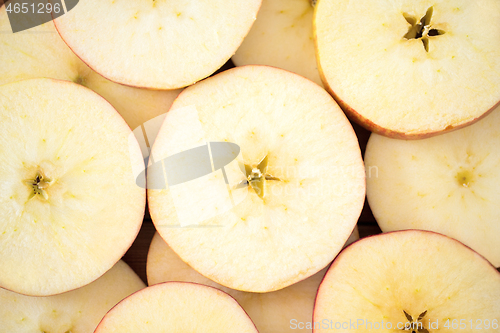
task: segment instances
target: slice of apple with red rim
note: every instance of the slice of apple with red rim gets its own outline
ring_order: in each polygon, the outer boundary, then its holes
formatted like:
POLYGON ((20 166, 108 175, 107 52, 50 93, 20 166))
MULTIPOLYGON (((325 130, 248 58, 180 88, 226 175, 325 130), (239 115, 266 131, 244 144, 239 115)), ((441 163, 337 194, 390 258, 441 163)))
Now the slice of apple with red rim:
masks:
POLYGON ((43 296, 58 294, 84 286, 97 279, 112 267, 129 248, 139 232, 144 215, 146 197, 144 188, 137 186, 133 170, 144 168, 141 151, 129 127, 112 106, 100 96, 85 87, 69 82, 50 79, 31 79, 0 86, 0 165, 1 190, 0 196, 0 287, 26 295, 43 296))
POLYGON ((290 72, 266 66, 245 66, 232 69, 193 85, 180 94, 169 111, 152 149, 152 159, 155 163, 148 174, 148 199, 151 216, 160 235, 180 257, 198 272, 224 286, 244 291, 263 292, 278 290, 311 276, 326 266, 342 248, 355 226, 364 202, 365 176, 358 142, 352 127, 339 107, 325 91, 310 81, 290 72), (187 164, 176 171, 171 168, 173 161, 188 156, 194 148, 207 152, 207 171, 179 184, 176 172, 199 171, 201 154, 193 154, 192 164, 187 164), (233 162, 211 171, 208 146, 214 154, 214 142, 226 143, 238 146, 233 162), (167 173, 165 188, 150 188, 167 173))
POLYGON ((253 24, 261 4, 261 0, 241 0, 228 2, 220 0, 207 1, 154 1, 144 0, 131 3, 116 1, 85 0, 80 2, 74 9, 54 20, 56 27, 64 41, 88 66, 109 80, 132 86, 154 89, 175 89, 187 86, 209 76, 226 63, 234 53, 253 24))
POLYGON ((324 84, 347 113, 355 120, 370 130, 389 137, 415 139, 427 137, 472 124, 491 110, 500 102, 500 45, 497 41, 500 35, 500 27, 497 23, 500 12, 500 4, 494 0, 482 0, 478 3, 465 1, 421 0, 355 2, 347 0, 321 0, 316 4, 314 26, 318 63, 324 84))
POLYGON ((259 333, 252 321, 236 301, 229 295, 218 289, 193 283, 179 282, 167 282, 148 287, 137 292, 117 304, 103 319, 94 333, 120 332, 125 333, 148 332, 207 332, 228 333, 232 332, 253 333, 259 333))
POLYGON ((486 332, 497 332, 500 319, 500 274, 488 261, 458 241, 437 233, 417 230, 409 230, 381 234, 364 238, 348 247, 335 259, 320 286, 316 300, 312 325, 317 324, 312 332, 343 331, 350 329, 357 331, 380 330, 390 332, 407 330, 417 332, 455 331, 474 332, 478 328, 486 332))

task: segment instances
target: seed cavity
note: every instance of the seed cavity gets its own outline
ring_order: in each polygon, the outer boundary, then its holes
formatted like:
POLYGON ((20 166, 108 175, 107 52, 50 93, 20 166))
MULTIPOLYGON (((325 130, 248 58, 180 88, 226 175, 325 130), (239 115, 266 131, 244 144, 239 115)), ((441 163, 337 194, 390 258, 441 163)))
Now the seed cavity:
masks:
POLYGON ((32 191, 29 196, 28 201, 36 196, 40 196, 47 201, 49 199, 47 191, 50 186, 54 181, 45 176, 40 169, 36 174, 36 176, 32 179, 25 180, 23 181, 32 191))
POLYGON ((438 29, 434 29, 431 24, 433 12, 433 7, 429 7, 425 15, 421 19, 417 21, 415 17, 407 13, 403 13, 404 18, 410 25, 408 32, 404 35, 404 39, 408 40, 413 39, 419 39, 422 41, 424 48, 428 53, 429 49, 429 37, 439 36, 445 34, 445 31, 438 29))
POLYGON ((247 179, 239 184, 238 187, 248 185, 250 185, 255 192, 260 198, 264 198, 265 194, 265 187, 266 181, 280 181, 280 179, 271 175, 267 173, 268 163, 268 154, 259 162, 259 164, 254 166, 244 165, 244 169, 241 170, 245 173, 247 179))

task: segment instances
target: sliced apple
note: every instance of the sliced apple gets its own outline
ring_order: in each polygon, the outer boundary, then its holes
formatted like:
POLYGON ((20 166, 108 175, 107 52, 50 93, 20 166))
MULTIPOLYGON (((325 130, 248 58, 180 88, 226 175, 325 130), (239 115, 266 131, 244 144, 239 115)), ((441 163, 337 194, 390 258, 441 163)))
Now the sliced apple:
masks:
POLYGON ((500 45, 497 41, 500 37, 500 2, 493 0, 470 1, 418 0, 354 2, 349 0, 322 0, 317 3, 314 23, 318 62, 324 84, 347 113, 365 127, 382 135, 399 138, 422 138, 467 125, 477 120, 499 103, 500 96, 500 45))
POLYGON ((319 288, 315 305, 313 322, 316 326, 313 332, 344 331, 365 332, 369 331, 426 333, 447 331, 474 332, 479 328, 483 332, 497 332, 500 319, 500 275, 488 261, 456 240, 431 232, 412 230, 388 233, 362 239, 344 250, 334 261, 319 288))
POLYGON ((321 85, 322 83, 318 70, 316 59, 313 32, 313 16, 314 8, 311 0, 263 0, 262 5, 256 20, 249 33, 232 58, 233 62, 238 66, 254 64, 274 66, 299 74, 321 85))
POLYGON ((116 1, 87 0, 81 2, 72 10, 54 21, 59 32, 70 48, 86 63, 93 69, 110 80, 127 85, 157 89, 174 89, 184 87, 211 75, 232 56, 253 24, 261 4, 261 0, 250 0, 226 1, 222 0, 204 1, 154 1, 144 0, 131 3, 116 1))
POLYGON ((236 301, 225 293, 217 289, 192 283, 174 282, 160 284, 146 288, 126 298, 112 309, 103 319, 94 333, 120 332, 125 333, 148 332, 204 332, 209 333, 213 332, 222 333, 228 332, 258 333, 252 321, 236 301))
POLYGON ((0 289, 0 312, 1 332, 48 332, 93 333, 99 323, 108 311, 121 300, 133 293, 145 287, 142 281, 126 263, 120 261, 101 277, 87 286, 59 295, 43 297, 36 297, 26 296, 0 289))
POLYGON ((168 113, 152 150, 153 168, 149 166, 148 181, 148 199, 151 216, 159 233, 179 256, 198 272, 224 286, 244 291, 265 292, 281 289, 315 274, 327 265, 341 249, 354 228, 363 205, 365 189, 365 176, 358 143, 353 129, 342 111, 328 94, 316 84, 295 74, 280 69, 264 66, 244 66, 226 71, 188 88, 181 93, 168 113), (223 168, 214 160, 214 170, 210 169, 210 158, 208 162, 208 175, 201 177, 201 155, 193 155, 192 163, 178 169, 184 174, 189 170, 196 175, 179 184, 172 162, 182 156, 177 153, 206 149, 206 142, 218 142, 236 144, 241 153, 223 168), (160 190, 158 184, 166 172, 169 185, 160 190))
POLYGON ((104 78, 89 68, 74 54, 62 40, 56 30, 52 21, 30 29, 24 32, 12 33, 5 6, 0 8, 0 65, 0 85, 25 79, 44 77, 72 81, 92 89, 110 102, 122 116, 131 128, 135 129, 147 121, 167 112, 173 101, 181 90, 162 91, 139 89, 117 84, 104 78))
POLYGON ((498 169, 500 162, 500 107, 492 113, 472 126, 436 137, 417 141, 406 141, 391 139, 372 134, 367 145, 365 161, 368 174, 367 187, 368 201, 378 223, 383 231, 389 231, 405 229, 421 229, 433 231, 453 237, 483 255, 496 266, 500 267, 500 243, 498 239, 500 232, 500 210, 499 206, 500 194, 500 173, 498 169))
MULTIPOLYGON (((147 263, 147 271, 148 281, 150 285, 171 281, 192 282, 214 287, 223 291, 234 297, 254 322, 260 333, 274 333, 291 331, 290 322, 294 320, 301 321, 311 320, 314 301, 318 287, 326 271, 326 268, 306 279, 284 289, 268 293, 251 293, 239 291, 224 287, 201 275, 180 259, 158 234, 156 233, 150 246, 147 263)), ((357 227, 351 235, 346 245, 359 239, 357 227)))
POLYGON ((31 79, 0 86, 0 180, 0 276, 0 287, 23 294, 35 296, 48 296, 68 291, 86 285, 101 276, 119 260, 133 242, 141 226, 145 207, 145 190, 136 185, 132 169, 140 167, 143 162, 141 152, 137 141, 130 140, 131 130, 108 102, 90 90, 73 83, 48 79, 31 79))

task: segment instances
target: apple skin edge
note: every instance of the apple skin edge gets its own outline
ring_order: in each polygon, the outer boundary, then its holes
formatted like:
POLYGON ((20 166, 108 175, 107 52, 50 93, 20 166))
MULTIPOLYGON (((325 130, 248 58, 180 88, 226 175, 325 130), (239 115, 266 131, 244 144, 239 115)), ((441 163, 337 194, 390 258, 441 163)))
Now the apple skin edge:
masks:
POLYGON ((343 110, 348 118, 371 132, 390 138, 406 140, 416 140, 428 138, 463 128, 468 126, 482 119, 488 115, 497 107, 500 106, 500 96, 498 102, 492 107, 480 116, 470 121, 454 126, 450 125, 443 129, 438 131, 431 132, 411 133, 411 134, 387 129, 380 126, 368 119, 364 117, 358 112, 352 108, 337 95, 327 81, 321 66, 318 50, 316 30, 316 9, 320 0, 317 0, 315 7, 313 18, 313 37, 316 50, 316 58, 319 74, 325 88, 343 110))
MULTIPOLYGON (((90 91, 94 94, 97 95, 104 101, 119 115, 114 106, 109 103, 109 101, 92 90, 86 87, 80 85, 73 82, 59 79, 47 78, 38 78, 36 79, 25 79, 17 81, 17 82, 33 80, 44 80, 58 82, 65 84, 74 85, 78 86, 82 89, 90 91)), ((26 294, 3 287, 1 288, 24 296, 37 297, 54 296, 64 294, 75 290, 85 286, 77 287, 69 289, 69 290, 49 295, 32 295, 26 294)), ((127 251, 128 251, 138 236, 144 222, 141 222, 135 231, 135 235, 126 247, 127 251)), ((120 261, 124 257, 122 256, 116 260, 109 269, 105 271, 92 281, 93 282, 100 278, 105 274, 120 261)), ((121 126, 127 131, 131 131, 130 128, 123 118, 120 115, 121 122, 121 126)), ((143 215, 145 214, 147 205, 147 192, 148 191, 144 190, 144 204, 143 215)), ((0 0, 0 8, 3 5, 2 0, 0 0)), ((140 152, 140 148, 137 142, 137 148, 140 152)))
MULTIPOLYGON (((384 236, 388 234, 395 233, 403 233, 414 232, 423 233, 436 234, 445 237, 454 241, 460 244, 473 252, 482 259, 486 262, 500 275, 500 267, 498 268, 494 267, 486 258, 472 249, 466 245, 455 239, 448 236, 431 231, 415 229, 408 229, 404 230, 400 230, 396 231, 385 232, 381 234, 370 235, 359 239, 355 241, 347 246, 337 255, 333 261, 329 266, 327 271, 323 277, 319 285, 314 302, 313 314, 310 322, 314 322, 314 318, 316 309, 316 303, 318 298, 319 292, 326 278, 329 274, 331 270, 335 267, 338 262, 338 259, 351 249, 353 245, 361 241, 374 237, 384 236)), ((313 333, 315 331, 313 328, 313 333)))
MULTIPOLYGON (((93 71, 110 81, 115 83, 134 88, 149 90, 171 90, 182 89, 194 84, 213 75, 219 69, 227 62, 232 58, 233 54, 226 57, 222 63, 220 63, 216 70, 215 69, 212 73, 199 78, 195 81, 188 84, 178 84, 172 85, 168 87, 162 87, 142 86, 126 82, 118 82, 121 80, 111 78, 107 75, 102 74, 94 68, 86 61, 82 58, 74 51, 72 46, 68 44, 62 35, 59 27, 57 18, 53 18, 54 27, 62 40, 75 55, 85 64, 93 71)), ((241 41, 248 35, 252 26, 250 26, 246 32, 244 36, 242 36, 241 41)), ((7 0, 0 0, 0 7, 2 7, 7 0)), ((262 6, 262 1, 259 6, 259 11, 262 6)), ((256 17, 254 21, 255 23, 256 17)), ((236 50, 233 51, 236 52, 236 50)))
POLYGON ((346 103, 335 93, 326 80, 319 64, 319 58, 318 61, 318 67, 320 75, 326 90, 329 92, 345 113, 347 117, 368 130, 377 134, 394 139, 411 140, 415 140, 424 139, 450 132, 466 127, 473 124, 487 116, 496 108, 500 105, 500 101, 480 116, 472 120, 456 126, 450 125, 440 131, 416 133, 412 134, 390 130, 382 127, 376 124, 363 116, 352 108, 346 103))
MULTIPOLYGON (((272 66, 264 65, 245 65, 243 66, 238 66, 224 71, 224 72, 233 71, 237 71, 243 68, 248 67, 269 67, 274 68, 280 70, 287 71, 280 68, 272 66)), ((178 100, 185 94, 189 87, 184 88, 175 99, 167 113, 171 111, 177 100, 178 100)), ((303 278, 295 283, 298 283, 310 277, 325 268, 330 267, 335 259, 339 254, 335 258, 326 265, 316 272, 303 278)), ((366 173, 363 178, 364 187, 365 191, 365 199, 366 197, 366 185, 367 187, 366 173)), ((361 239, 361 236, 359 239, 353 242, 341 250, 340 254, 347 248, 361 239)), ((294 73, 296 75, 317 85, 316 83, 301 75, 294 73)), ((189 265, 188 261, 187 263, 172 247, 172 249, 182 261, 189 265)), ((149 195, 150 189, 146 189, 146 200, 148 201, 149 195)), ((357 228, 357 222, 351 230, 349 236, 357 228)), ((151 208, 147 202, 147 209, 149 214, 151 215, 151 208)), ((356 132, 352 126, 350 126, 352 133, 357 136, 356 132)), ((196 271, 200 274, 209 279, 212 279, 198 271, 196 271)), ((223 73, 217 73, 210 77, 212 77, 223 73)), ((206 78, 199 81, 200 82, 210 78, 206 78)), ((168 245, 168 242, 162 237, 162 238, 168 245)), ((358 219, 362 212, 360 210, 359 214, 358 219)), ((363 162, 363 157, 361 154, 361 158, 363 162)), ((243 290, 239 290, 242 291, 247 292, 249 291, 243 290)), ((318 87, 323 88, 319 84, 318 87)), ((277 291, 276 289, 272 291, 277 291)))
POLYGON ((101 320, 97 326, 94 332, 98 333, 101 326, 105 323, 107 315, 112 311, 125 300, 133 296, 142 292, 146 289, 152 288, 159 287, 166 284, 188 284, 200 286, 213 289, 218 292, 220 292, 230 297, 234 302, 238 304, 240 308, 250 320, 255 328, 255 331, 258 332, 255 324, 246 311, 232 296, 221 290, 213 287, 197 283, 191 282, 184 282, 170 281, 156 284, 151 286, 147 286, 147 287, 137 291, 128 296, 118 303, 113 306, 101 320))

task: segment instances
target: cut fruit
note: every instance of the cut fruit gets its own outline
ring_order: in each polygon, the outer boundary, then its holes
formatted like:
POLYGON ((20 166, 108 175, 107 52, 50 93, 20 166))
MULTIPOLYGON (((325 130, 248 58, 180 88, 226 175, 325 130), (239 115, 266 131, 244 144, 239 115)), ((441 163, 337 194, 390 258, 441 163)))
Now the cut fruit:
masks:
POLYGON ((141 226, 145 207, 145 190, 136 185, 132 170, 144 164, 138 142, 131 139, 131 131, 123 120, 107 101, 90 90, 73 83, 48 79, 32 79, 0 86, 0 180, 0 275, 0 286, 18 293, 35 296, 48 296, 68 291, 86 285, 100 277, 116 263, 132 244, 141 226))
POLYGON ((261 4, 261 0, 250 0, 228 1, 219 0, 205 1, 156 1, 142 0, 131 3, 118 1, 85 0, 79 3, 73 10, 54 20, 57 30, 68 45, 78 56, 94 70, 112 81, 133 86, 157 89, 175 89, 190 85, 212 74, 232 56, 253 24, 261 4))
POLYGON ((146 288, 126 298, 112 309, 103 319, 94 333, 107 333, 118 332, 122 333, 155 332, 171 333, 182 332, 203 332, 208 333, 212 332, 223 333, 227 332, 258 333, 252 321, 235 300, 225 293, 217 289, 192 283, 174 282, 169 282, 146 288))
POLYGON ((272 66, 288 70, 305 77, 323 86, 318 70, 316 59, 313 32, 313 16, 314 8, 310 0, 263 0, 257 19, 245 39, 232 58, 233 62, 238 66, 254 64, 272 66))
POLYGON ((367 195, 369 204, 378 223, 383 231, 389 231, 407 229, 422 229, 442 233, 458 240, 484 256, 496 266, 500 266, 500 243, 498 239, 500 232, 500 171, 500 107, 484 119, 469 127, 433 138, 416 141, 406 141, 391 139, 372 134, 367 145, 365 160, 368 175, 367 186, 367 195))
POLYGON ((469 1, 417 0, 355 2, 348 0, 325 0, 317 2, 314 25, 318 63, 324 84, 347 113, 355 120, 370 130, 382 135, 397 138, 423 138, 468 125, 477 120, 495 107, 500 100, 500 2, 493 0, 482 0, 473 3, 469 1))
MULTIPOLYGON (((291 332, 290 324, 292 320, 303 322, 311 319, 316 292, 323 277, 326 272, 326 268, 306 279, 284 289, 269 293, 251 293, 233 290, 220 285, 201 275, 180 259, 158 234, 154 235, 148 254, 147 269, 148 283, 151 285, 164 282, 176 281, 197 283, 214 287, 223 291, 234 297, 254 322, 259 332, 266 333, 291 332)), ((359 239, 357 227, 349 239, 346 245, 359 239)))
POLYGON ((151 216, 159 233, 179 256, 198 272, 224 286, 243 291, 264 292, 278 290, 311 276, 326 266, 342 248, 355 226, 364 202, 365 186, 364 168, 357 139, 349 122, 332 98, 319 86, 297 75, 280 69, 263 66, 236 67, 183 90, 168 113, 152 150, 152 161, 148 175, 148 199, 151 216), (156 190, 165 173, 171 186, 156 190), (177 170, 185 175, 188 170, 192 176, 180 183, 177 170), (206 157, 206 167, 202 167, 203 153, 206 157), (227 159, 231 162, 221 163, 223 153, 227 159), (225 151, 217 145, 228 145, 225 151), (211 167, 210 150, 212 155, 214 168, 211 167), (231 151, 231 144, 240 147, 231 151))
POLYGON ((497 332, 500 319, 500 274, 484 258, 457 241, 442 235, 430 232, 413 230, 388 233, 362 239, 344 250, 334 261, 319 288, 314 311, 313 324, 317 324, 313 332, 339 331, 370 332, 374 331, 423 333, 448 331, 471 333, 479 329, 483 332, 497 332))
POLYGON ((93 333, 99 323, 108 311, 124 298, 145 287, 142 281, 125 262, 119 261, 114 267, 98 279, 85 287, 55 296, 39 297, 26 296, 0 289, 0 320, 2 324, 0 332, 48 332, 93 333))
POLYGON ((109 101, 117 110, 131 128, 135 129, 147 121, 167 112, 173 101, 181 90, 165 91, 159 91, 133 88, 114 83, 97 74, 82 62, 68 47, 62 40, 56 30, 52 21, 30 29, 24 32, 12 33, 6 10, 4 6, 0 8, 0 65, 0 85, 25 79, 38 78, 43 77, 71 81, 82 85, 95 91, 109 101))

